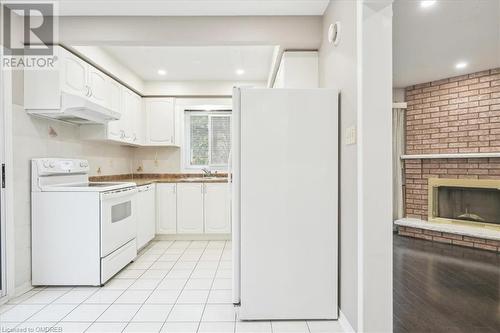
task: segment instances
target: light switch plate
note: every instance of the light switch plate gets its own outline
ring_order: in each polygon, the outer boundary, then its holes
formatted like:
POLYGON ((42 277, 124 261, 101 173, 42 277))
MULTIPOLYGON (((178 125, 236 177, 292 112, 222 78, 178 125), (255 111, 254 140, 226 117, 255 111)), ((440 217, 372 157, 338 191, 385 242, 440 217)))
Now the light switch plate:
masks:
POLYGON ((355 126, 351 126, 345 129, 345 139, 346 145, 351 145, 356 144, 356 128, 355 126))

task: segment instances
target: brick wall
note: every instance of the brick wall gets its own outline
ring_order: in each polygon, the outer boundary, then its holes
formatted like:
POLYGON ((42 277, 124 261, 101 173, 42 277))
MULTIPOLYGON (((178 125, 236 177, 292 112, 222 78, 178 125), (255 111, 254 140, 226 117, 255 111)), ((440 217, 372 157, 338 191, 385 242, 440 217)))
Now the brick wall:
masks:
POLYGON ((497 252, 500 252, 500 241, 484 239, 473 237, 465 236, 443 232, 429 230, 425 230, 418 228, 406 227, 400 226, 398 232, 401 235, 416 238, 439 242, 441 243, 457 245, 485 250, 497 252))
MULTIPOLYGON (((428 154, 500 152, 500 68, 417 85, 406 88, 406 100, 408 104, 406 116, 406 154, 428 154)), ((427 178, 457 178, 500 179, 500 158, 478 158, 476 159, 424 159, 408 160, 404 161, 405 173, 405 208, 406 216, 427 220, 427 190, 427 178)))
POLYGON ((406 113, 407 126, 406 133, 407 154, 500 152, 500 68, 490 70, 417 85, 406 88, 405 93, 408 106, 406 113))
POLYGON ((479 158, 475 159, 418 159, 404 160, 406 184, 405 189, 405 206, 406 216, 427 220, 428 210, 428 178, 494 179, 500 179, 500 158, 479 158))

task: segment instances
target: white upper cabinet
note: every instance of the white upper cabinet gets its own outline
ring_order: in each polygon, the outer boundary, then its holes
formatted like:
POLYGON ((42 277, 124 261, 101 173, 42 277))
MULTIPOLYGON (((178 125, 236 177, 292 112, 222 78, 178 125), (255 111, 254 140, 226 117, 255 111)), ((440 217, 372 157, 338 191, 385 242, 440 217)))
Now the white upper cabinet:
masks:
POLYGON ((59 54, 60 90, 70 94, 82 96, 87 98, 91 101, 104 107, 109 107, 110 102, 109 87, 108 82, 113 80, 104 73, 63 48, 60 47, 55 49, 59 54))
MULTIPOLYGON (((106 83, 108 84, 109 102, 109 108, 113 111, 117 112, 122 113, 121 100, 121 85, 116 81, 111 79, 106 83)), ((113 140, 121 140, 123 135, 123 130, 121 125, 122 123, 121 119, 117 121, 108 122, 108 139, 113 140)))
POLYGON ((287 51, 283 53, 273 86, 273 88, 319 88, 318 51, 287 51))
POLYGON ((180 132, 180 116, 182 112, 175 110, 175 98, 144 98, 118 81, 66 49, 56 45, 54 49, 59 59, 54 70, 24 71, 25 109, 29 112, 44 110, 48 113, 53 113, 61 108, 61 97, 67 94, 83 97, 77 101, 91 102, 95 107, 110 110, 120 114, 119 120, 113 120, 99 124, 92 123, 80 128, 80 134, 83 139, 115 142, 135 146, 180 146, 181 137, 180 132))
POLYGON ((122 104, 123 102, 122 111, 122 118, 120 121, 123 119, 121 126, 124 133, 124 141, 128 143, 139 145, 143 143, 141 140, 142 128, 142 106, 141 97, 131 90, 125 87, 122 87, 122 104))
POLYGON ((129 89, 125 87, 122 87, 122 118, 120 119, 121 123, 121 127, 124 133, 124 141, 128 142, 132 142, 134 114, 133 101, 133 92, 129 89))
POLYGON ((113 80, 105 74, 94 67, 88 64, 88 95, 89 99, 98 104, 105 107, 109 107, 110 103, 110 97, 108 87, 109 89, 108 81, 113 80))
POLYGON ((110 105, 108 87, 108 81, 113 80, 104 73, 65 49, 59 46, 54 48, 54 53, 58 56, 58 60, 55 64, 54 69, 40 70, 28 70, 24 72, 25 109, 36 110, 41 110, 45 109, 54 110, 61 108, 61 96, 63 92, 67 94, 81 97, 98 105, 106 108, 110 105))
POLYGON ((153 146, 167 146, 176 145, 176 122, 174 102, 174 98, 145 98, 144 105, 145 103, 146 125, 146 131, 145 144, 153 146))
POLYGON ((132 97, 133 109, 134 116, 133 133, 133 143, 138 144, 144 144, 145 140, 144 133, 144 113, 142 100, 141 96, 134 93, 132 97))
POLYGON ((225 183, 204 183, 204 229, 205 233, 211 233, 226 234, 231 232, 230 213, 229 184, 225 183))
POLYGON ((119 120, 109 122, 105 125, 96 125, 81 127, 80 132, 82 138, 92 140, 108 140, 135 146, 144 144, 143 135, 143 123, 142 98, 136 93, 117 82, 113 80, 108 85, 108 93, 110 101, 110 108, 113 110, 116 106, 121 116, 119 120))
POLYGON ((198 234, 203 233, 203 227, 204 223, 203 218, 203 184, 199 183, 179 183, 177 186, 177 233, 182 234, 190 233, 191 234, 198 234))
POLYGON ((89 96, 89 90, 87 85, 88 71, 88 64, 83 61, 79 58, 66 50, 62 48, 58 48, 59 52, 61 83, 61 90, 71 94, 83 96, 89 96))

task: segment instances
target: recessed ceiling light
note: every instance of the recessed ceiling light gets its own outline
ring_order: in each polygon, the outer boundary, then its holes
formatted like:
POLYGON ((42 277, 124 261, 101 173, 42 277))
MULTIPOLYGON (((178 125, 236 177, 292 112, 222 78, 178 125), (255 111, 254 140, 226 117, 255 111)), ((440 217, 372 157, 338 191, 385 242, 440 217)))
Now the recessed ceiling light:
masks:
POLYGON ((433 6, 438 1, 434 0, 424 0, 420 2, 420 6, 423 8, 428 8, 433 6))
POLYGON ((241 75, 245 74, 245 70, 243 69, 237 69, 236 72, 237 75, 241 75))
POLYGON ((466 68, 468 64, 466 63, 468 62, 459 62, 455 64, 455 68, 458 69, 462 69, 466 68))
POLYGON ((163 76, 167 74, 167 71, 163 69, 159 69, 157 72, 158 74, 163 76))

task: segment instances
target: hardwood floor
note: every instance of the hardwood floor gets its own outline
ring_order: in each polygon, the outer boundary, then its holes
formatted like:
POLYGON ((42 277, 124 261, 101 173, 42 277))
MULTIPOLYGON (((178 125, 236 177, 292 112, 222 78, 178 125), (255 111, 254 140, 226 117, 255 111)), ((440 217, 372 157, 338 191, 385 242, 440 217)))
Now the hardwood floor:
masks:
POLYGON ((394 235, 393 263, 394 285, 393 297, 394 303, 394 332, 465 332, 469 333, 500 332, 500 255, 490 252, 437 243, 394 235))

